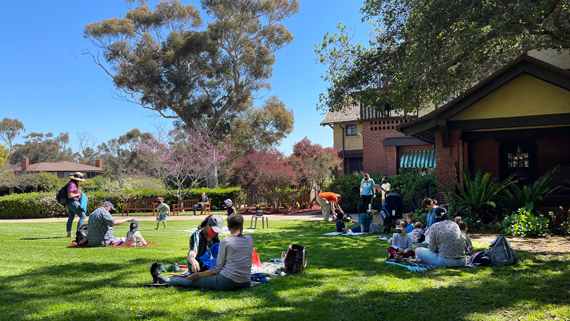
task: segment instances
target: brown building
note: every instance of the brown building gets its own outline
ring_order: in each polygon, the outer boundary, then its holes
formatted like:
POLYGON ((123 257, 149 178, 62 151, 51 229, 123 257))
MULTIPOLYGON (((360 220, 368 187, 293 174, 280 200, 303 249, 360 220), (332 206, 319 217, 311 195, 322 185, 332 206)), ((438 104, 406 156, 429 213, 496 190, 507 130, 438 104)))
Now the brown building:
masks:
MULTIPOLYGON (((521 184, 531 183, 557 166, 560 170, 554 175, 552 186, 563 185, 570 177, 570 72, 545 62, 525 55, 512 62, 458 97, 440 108, 422 117, 398 126, 397 130, 406 135, 414 137, 435 146, 437 167, 436 176, 439 181, 452 188, 455 175, 468 169, 473 173, 479 169, 492 174, 492 178, 503 179, 514 173, 522 179, 521 184)), ((568 197, 560 196, 552 202, 568 202, 568 197)))
POLYGON ((85 178, 89 179, 99 175, 102 169, 102 160, 95 160, 95 166, 93 166, 77 163, 67 161, 59 162, 45 162, 33 164, 29 164, 29 159, 26 158, 21 161, 21 171, 36 172, 46 172, 54 175, 59 178, 67 178, 72 175, 76 172, 82 172, 85 178))
POLYGON ((340 155, 343 159, 343 166, 340 174, 357 172, 380 173, 388 175, 396 175, 400 167, 414 167, 431 168, 435 167, 435 152, 432 144, 414 137, 408 137, 396 129, 397 126, 418 118, 416 114, 409 115, 389 110, 380 112, 364 107, 355 106, 338 112, 329 112, 321 123, 321 126, 330 126, 333 130, 334 148, 340 150, 340 155))

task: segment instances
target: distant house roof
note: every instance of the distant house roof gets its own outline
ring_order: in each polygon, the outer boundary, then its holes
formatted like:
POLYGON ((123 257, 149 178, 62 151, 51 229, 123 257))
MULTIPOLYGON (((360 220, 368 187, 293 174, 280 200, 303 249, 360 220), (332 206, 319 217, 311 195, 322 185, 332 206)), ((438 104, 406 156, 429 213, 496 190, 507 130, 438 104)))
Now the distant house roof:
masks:
POLYGON ((28 171, 37 172, 100 172, 101 168, 93 166, 77 163, 66 161, 58 162, 53 163, 49 162, 45 162, 33 164, 29 164, 28 171))
POLYGON ((340 111, 329 111, 322 122, 320 124, 321 126, 325 126, 329 124, 340 123, 354 122, 360 119, 360 106, 352 106, 352 107, 344 109, 340 111))

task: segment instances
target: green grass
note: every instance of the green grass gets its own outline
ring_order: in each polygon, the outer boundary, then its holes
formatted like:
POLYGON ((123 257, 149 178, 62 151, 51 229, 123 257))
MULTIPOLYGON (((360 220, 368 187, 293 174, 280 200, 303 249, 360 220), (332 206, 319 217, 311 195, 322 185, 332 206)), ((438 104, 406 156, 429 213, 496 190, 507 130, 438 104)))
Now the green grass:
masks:
MULTIPOLYGON (((371 235, 358 237, 326 237, 321 235, 334 229, 333 223, 317 222, 271 222, 271 228, 254 232, 255 247, 263 261, 276 257, 291 243, 300 243, 308 248, 308 268, 298 275, 274 278, 270 283, 234 292, 221 292, 175 288, 147 288, 142 285, 151 281, 148 269, 153 261, 184 264, 187 251, 189 234, 181 230, 197 226, 199 221, 169 221, 167 231, 153 230, 155 222, 140 222, 140 229, 146 240, 161 243, 144 248, 68 248, 71 239, 63 238, 65 223, 9 224, 0 225, 0 320, 9 320, 286 320, 507 320, 523 320, 568 319, 570 315, 570 255, 545 256, 519 252, 520 262, 518 266, 468 269, 435 269, 421 274, 384 263, 388 245, 371 235)), ((127 230, 126 224, 116 228, 116 235, 123 236, 127 230)), ((485 244, 474 244, 482 249, 485 244)))

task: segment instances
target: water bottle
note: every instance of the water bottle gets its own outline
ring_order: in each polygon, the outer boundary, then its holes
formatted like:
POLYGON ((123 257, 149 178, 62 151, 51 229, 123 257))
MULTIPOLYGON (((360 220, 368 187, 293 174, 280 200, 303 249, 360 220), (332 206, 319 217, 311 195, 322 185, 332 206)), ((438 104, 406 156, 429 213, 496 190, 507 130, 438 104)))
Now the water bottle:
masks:
POLYGON ((281 255, 281 262, 284 269, 285 262, 285 259, 286 255, 284 251, 283 251, 281 255))
POLYGON ((368 206, 368 210, 370 213, 371 209, 371 202, 368 206))

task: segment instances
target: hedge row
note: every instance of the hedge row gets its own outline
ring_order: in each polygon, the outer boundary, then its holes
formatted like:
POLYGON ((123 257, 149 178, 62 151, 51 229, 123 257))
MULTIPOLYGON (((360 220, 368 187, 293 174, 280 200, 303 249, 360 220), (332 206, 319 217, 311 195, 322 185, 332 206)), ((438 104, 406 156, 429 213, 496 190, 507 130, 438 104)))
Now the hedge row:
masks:
MULTIPOLYGON (((16 194, 0 197, 0 219, 46 218, 49 217, 63 217, 67 216, 67 210, 56 201, 55 197, 55 193, 28 193, 24 194, 16 194)), ((103 201, 111 201, 119 213, 121 210, 121 203, 125 203, 130 199, 155 198, 160 196, 164 198, 166 203, 174 205, 177 201, 176 197, 169 195, 166 191, 152 190, 126 190, 123 192, 85 192, 89 199, 87 213, 90 213, 98 207, 103 201)), ((210 189, 204 188, 191 190, 185 199, 196 199, 200 197, 202 192, 205 192, 210 199, 212 208, 224 208, 224 199, 231 199, 235 201, 241 197, 241 188, 237 187, 223 189, 219 188, 210 189)))

